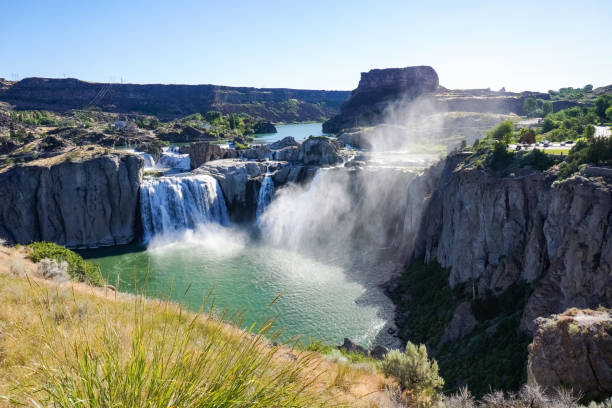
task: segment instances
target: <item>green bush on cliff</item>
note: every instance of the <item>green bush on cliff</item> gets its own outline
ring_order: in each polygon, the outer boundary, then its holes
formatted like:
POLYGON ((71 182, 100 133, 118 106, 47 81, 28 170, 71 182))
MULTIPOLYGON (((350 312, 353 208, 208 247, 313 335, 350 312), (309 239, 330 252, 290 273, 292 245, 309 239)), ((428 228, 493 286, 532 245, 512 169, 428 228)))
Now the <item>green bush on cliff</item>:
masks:
POLYGON ((62 246, 53 243, 43 242, 36 242, 27 246, 31 251, 29 257, 32 261, 37 262, 46 258, 58 261, 66 261, 68 264, 68 273, 72 279, 80 282, 84 282, 96 286, 103 286, 105 283, 98 267, 92 263, 86 261, 78 254, 62 246))
POLYGON ((435 260, 425 263, 423 258, 418 258, 409 264, 391 294, 396 306, 396 322, 399 329, 399 336, 406 341, 426 344, 431 354, 438 362, 440 374, 445 381, 445 390, 455 391, 466 384, 474 394, 480 397, 492 389, 518 390, 525 380, 529 336, 519 329, 520 321, 530 289, 527 285, 515 285, 498 295, 482 294, 474 299, 470 285, 451 288, 449 284, 449 270, 444 268, 435 260), (472 333, 462 339, 440 345, 440 339, 451 320, 455 310, 459 304, 466 301, 471 303, 471 310, 478 322, 472 333))
POLYGON ((438 374, 438 363, 434 360, 430 360, 428 356, 426 347, 422 344, 417 346, 409 341, 403 353, 398 350, 392 350, 387 353, 381 364, 382 371, 385 375, 394 377, 399 381, 401 388, 406 389, 436 393, 442 388, 444 381, 438 374))
POLYGON ((538 149, 533 150, 529 151, 522 156, 520 160, 520 166, 530 166, 541 171, 545 170, 551 167, 555 163, 552 157, 544 152, 538 149))
POLYGON ((459 302, 456 295, 448 284, 449 270, 444 268, 436 261, 425 263, 424 258, 419 258, 409 264, 398 282, 398 286, 393 292, 392 296, 397 306, 397 315, 399 331, 399 335, 402 339, 434 346, 438 343, 446 327, 452 318, 455 307, 459 302))

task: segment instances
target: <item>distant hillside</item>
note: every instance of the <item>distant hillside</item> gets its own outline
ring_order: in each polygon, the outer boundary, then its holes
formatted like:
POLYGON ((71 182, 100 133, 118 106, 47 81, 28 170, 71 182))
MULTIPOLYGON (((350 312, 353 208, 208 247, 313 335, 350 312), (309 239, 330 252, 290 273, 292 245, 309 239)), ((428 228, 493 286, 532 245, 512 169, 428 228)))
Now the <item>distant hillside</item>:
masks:
POLYGON ((96 107, 108 112, 133 113, 154 115, 163 120, 184 116, 194 113, 205 113, 211 110, 219 110, 224 113, 245 113, 275 122, 306 121, 325 120, 338 113, 341 105, 350 95, 349 91, 302 90, 280 88, 266 88, 234 87, 214 85, 110 84, 87 82, 74 79, 25 78, 17 83, 0 79, 0 100, 14 105, 16 109, 34 109, 60 112, 72 109, 79 109, 96 107))

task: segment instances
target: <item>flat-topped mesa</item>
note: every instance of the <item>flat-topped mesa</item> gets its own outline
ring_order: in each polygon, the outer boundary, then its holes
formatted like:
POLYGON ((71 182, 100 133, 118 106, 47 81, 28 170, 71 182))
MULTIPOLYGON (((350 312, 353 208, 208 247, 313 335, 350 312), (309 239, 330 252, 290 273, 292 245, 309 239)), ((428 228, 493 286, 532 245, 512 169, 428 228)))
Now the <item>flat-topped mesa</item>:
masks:
POLYGON ((334 133, 346 128, 373 123, 385 108, 384 104, 400 99, 412 99, 427 93, 435 92, 439 86, 439 80, 436 72, 431 66, 412 66, 414 67, 379 69, 374 69, 362 74, 358 86, 352 93, 350 98, 342 105, 340 114, 332 118, 323 125, 323 132, 334 133))
POLYGON ((432 92, 437 90, 439 85, 439 80, 436 72, 431 66, 413 66, 415 67, 380 69, 374 69, 367 72, 361 73, 361 78, 357 88, 353 92, 353 98, 361 93, 379 93, 389 97, 395 94, 402 96, 407 95, 412 96, 416 96, 426 92, 432 92))

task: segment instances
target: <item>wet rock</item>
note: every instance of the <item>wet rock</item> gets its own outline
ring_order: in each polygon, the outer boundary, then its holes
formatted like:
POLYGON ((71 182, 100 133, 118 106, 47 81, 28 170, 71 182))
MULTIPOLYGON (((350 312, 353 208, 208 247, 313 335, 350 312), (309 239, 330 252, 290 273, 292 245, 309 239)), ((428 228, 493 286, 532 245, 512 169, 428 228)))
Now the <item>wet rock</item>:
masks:
POLYGON ((374 346, 369 352, 369 355, 373 358, 379 360, 383 360, 385 356, 389 351, 386 347, 380 345, 376 345, 378 346, 374 346))
POLYGON ((347 353, 354 353, 361 354, 365 356, 368 356, 368 351, 364 348, 354 343, 349 339, 344 337, 344 341, 342 345, 337 347, 339 348, 338 349, 347 353))
POLYGON ((300 149, 296 146, 290 146, 274 151, 272 153, 274 159, 280 161, 284 161, 295 162, 300 159, 300 149))
POLYGON ((268 159, 272 157, 271 152, 268 146, 263 145, 259 146, 255 146, 248 149, 238 151, 238 156, 247 159, 255 160, 259 160, 268 159))
POLYGON ((304 164, 320 166, 333 165, 342 162, 342 158, 339 152, 339 149, 336 143, 325 137, 311 137, 303 142, 300 148, 300 159, 304 164))
POLYGON ((194 169, 207 162, 221 159, 237 157, 237 152, 234 150, 222 148, 218 145, 207 142, 198 142, 196 143, 192 143, 189 148, 190 161, 191 169, 194 169))

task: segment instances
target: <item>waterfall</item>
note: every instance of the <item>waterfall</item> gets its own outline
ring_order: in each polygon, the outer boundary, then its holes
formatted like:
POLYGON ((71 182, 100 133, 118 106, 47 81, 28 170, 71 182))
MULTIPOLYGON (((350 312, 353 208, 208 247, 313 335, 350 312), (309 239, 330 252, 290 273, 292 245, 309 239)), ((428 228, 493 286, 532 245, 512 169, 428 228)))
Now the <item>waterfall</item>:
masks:
POLYGON ((154 168, 156 165, 154 158, 148 153, 137 151, 133 149, 125 149, 124 151, 132 153, 141 156, 144 160, 144 167, 147 168, 154 168))
POLYGON ((270 173, 266 172, 265 176, 261 184, 258 196, 256 215, 257 220, 261 216, 271 201, 273 197, 275 191, 275 187, 270 173))
POLYGON ((207 175, 192 175, 181 177, 166 177, 146 179, 142 182, 140 189, 140 200, 141 216, 145 242, 156 234, 179 231, 187 229, 194 229, 199 226, 210 223, 217 223, 223 225, 229 225, 229 217, 221 189, 216 179, 207 175))
POLYGON ((178 153, 179 149, 176 147, 165 147, 161 156, 156 165, 157 168, 176 169, 183 170, 187 171, 190 170, 190 161, 189 154, 182 154, 178 153))

